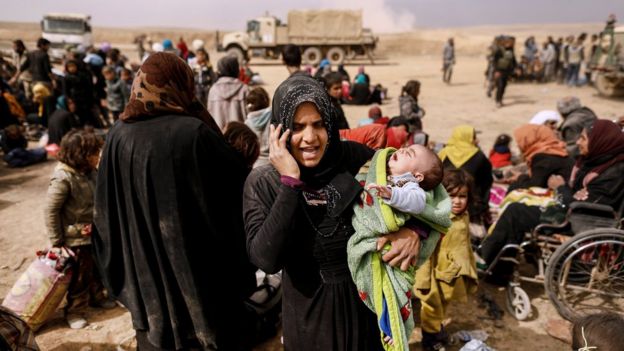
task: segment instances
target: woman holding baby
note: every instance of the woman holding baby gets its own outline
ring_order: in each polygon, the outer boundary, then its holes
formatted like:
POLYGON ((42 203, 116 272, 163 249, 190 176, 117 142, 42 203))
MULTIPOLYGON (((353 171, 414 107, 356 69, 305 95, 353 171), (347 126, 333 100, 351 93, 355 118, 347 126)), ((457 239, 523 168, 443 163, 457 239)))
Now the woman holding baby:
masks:
MULTIPOLYGON (((375 315, 363 304, 350 274, 347 262, 347 243, 354 231, 351 221, 353 214, 352 207, 363 188, 354 178, 363 165, 373 156, 373 150, 357 143, 341 141, 335 124, 336 116, 330 100, 324 88, 311 77, 295 76, 288 79, 279 86, 274 97, 270 140, 270 165, 255 168, 246 181, 244 192, 244 215, 248 252, 251 262, 270 274, 283 269, 283 341, 285 350, 381 350, 382 346, 375 315)), ((420 238, 412 229, 403 228, 379 239, 378 249, 388 242, 392 243, 392 249, 383 256, 384 261, 406 270, 418 254, 420 238)))

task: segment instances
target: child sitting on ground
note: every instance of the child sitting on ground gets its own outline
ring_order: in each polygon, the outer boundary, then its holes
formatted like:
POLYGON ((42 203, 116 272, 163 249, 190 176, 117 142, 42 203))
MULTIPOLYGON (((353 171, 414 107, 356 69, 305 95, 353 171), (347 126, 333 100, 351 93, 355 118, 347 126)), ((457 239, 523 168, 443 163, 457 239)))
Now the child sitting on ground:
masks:
POLYGON ((0 131, 0 148, 4 153, 3 160, 11 167, 23 167, 31 165, 35 163, 41 162, 47 159, 46 149, 42 148, 28 149, 28 142, 22 131, 22 127, 15 124, 11 124, 0 131))
POLYGON ((398 150, 388 148, 377 151, 370 163, 369 169, 363 168, 366 172, 359 174, 357 178, 367 191, 363 192, 359 203, 354 206, 353 226, 357 232, 349 239, 347 250, 349 267, 361 297, 367 306, 377 314, 385 349, 407 349, 407 342, 414 326, 411 309, 411 293, 414 282, 414 273, 416 268, 424 264, 434 250, 441 235, 451 224, 449 217, 451 209, 450 199, 440 184, 443 176, 442 162, 433 152, 421 145, 412 145, 398 150), (382 263, 380 249, 386 250, 390 247, 377 248, 378 239, 406 225, 420 235, 422 244, 418 257, 413 267, 404 271, 382 263))
POLYGON ((497 137, 493 147, 489 154, 489 158, 493 168, 495 169, 504 167, 512 165, 512 156, 511 151, 509 146, 511 142, 511 137, 506 134, 502 134, 497 137))
POLYGON ((425 351, 442 349, 448 341, 448 335, 442 325, 449 302, 458 301, 466 302, 468 294, 476 293, 478 278, 469 235, 469 215, 467 209, 472 197, 473 182, 469 174, 462 170, 445 170, 443 184, 451 199, 452 204, 450 217, 452 224, 429 260, 417 270, 415 289, 416 296, 421 300, 420 316, 422 332, 422 346, 425 351))
POLYGON ((358 127, 365 126, 363 125, 376 124, 387 125, 390 120, 390 118, 386 117, 384 117, 382 111, 379 106, 374 106, 369 109, 368 114, 368 118, 361 119, 358 123, 358 127))
POLYGON ((81 329, 87 325, 86 319, 80 314, 81 310, 89 305, 107 308, 114 307, 114 302, 106 300, 102 284, 97 274, 92 252, 91 241, 91 224, 93 220, 95 180, 100 151, 103 143, 95 134, 79 130, 72 130, 63 137, 58 155, 59 162, 55 169, 51 179, 47 194, 47 203, 45 211, 45 219, 48 236, 53 247, 68 247, 74 252, 76 265, 68 288, 65 315, 67 322, 72 329, 81 329))
MULTIPOLYGON (((411 121, 413 123, 416 130, 423 130, 422 119, 425 115, 425 110, 419 106, 418 99, 420 93, 421 83, 416 80, 410 80, 402 88, 401 96, 399 98, 399 102, 400 114, 411 121)), ((409 131, 413 133, 413 130, 409 131)))
POLYGON ((614 351, 621 350, 624 343, 624 317, 618 314, 609 312, 605 312, 584 316, 576 321, 572 329, 572 350, 577 351, 614 351))

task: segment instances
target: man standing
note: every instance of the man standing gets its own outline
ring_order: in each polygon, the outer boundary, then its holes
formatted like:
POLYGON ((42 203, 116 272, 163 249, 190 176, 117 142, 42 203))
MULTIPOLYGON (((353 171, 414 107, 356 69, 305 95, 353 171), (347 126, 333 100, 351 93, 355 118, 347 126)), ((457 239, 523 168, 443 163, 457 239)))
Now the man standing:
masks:
POLYGON ((515 37, 506 37, 502 39, 501 46, 497 49, 494 55, 494 78, 496 82, 496 103, 497 107, 502 107, 503 103, 502 102, 509 76, 513 73, 517 63, 516 62, 515 55, 513 50, 515 41, 515 37))
POLYGON ((16 68, 16 72, 9 82, 9 85, 16 86, 18 90, 23 89, 26 98, 30 100, 31 94, 30 90, 31 86, 32 76, 28 70, 24 71, 20 70, 21 66, 25 63, 28 57, 28 52, 22 40, 18 39, 13 42, 12 64, 16 68))
POLYGON ((568 65, 568 69, 566 73, 566 82, 568 86, 575 86, 579 85, 579 74, 581 65, 585 58, 584 52, 584 48, 583 43, 585 39, 584 35, 580 35, 577 40, 568 46, 567 55, 568 65))
POLYGON ((586 80, 588 85, 593 85, 592 76, 592 61, 598 46, 598 35, 596 34, 592 34, 591 37, 589 52, 585 59, 585 70, 586 80))
POLYGON ((26 61, 20 66, 19 71, 22 72, 29 70, 32 76, 32 82, 33 86, 37 83, 43 83, 50 88, 53 88, 55 84, 53 77, 48 51, 50 47, 50 42, 44 38, 39 38, 37 42, 37 47, 38 49, 28 54, 26 61))
POLYGON ((556 59, 555 54, 556 56, 555 46, 550 36, 548 41, 544 43, 544 49, 541 54, 541 59, 544 64, 544 72, 543 81, 548 82, 552 81, 554 75, 556 63, 556 59))
POLYGON ((443 75, 443 81, 448 84, 450 84, 452 73, 452 68, 455 63, 454 38, 449 38, 444 48, 443 55, 443 69, 442 67, 443 75))

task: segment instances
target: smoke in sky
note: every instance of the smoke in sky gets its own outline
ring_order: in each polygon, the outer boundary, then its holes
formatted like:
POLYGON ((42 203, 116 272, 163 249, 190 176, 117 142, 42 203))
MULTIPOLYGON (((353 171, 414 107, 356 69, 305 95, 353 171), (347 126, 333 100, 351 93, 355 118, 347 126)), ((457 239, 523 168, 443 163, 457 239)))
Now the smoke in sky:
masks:
POLYGON ((390 7, 385 0, 370 0, 366 1, 356 0, 343 0, 339 2, 331 0, 322 0, 320 4, 322 8, 331 8, 342 9, 349 8, 354 9, 361 8, 363 11, 363 17, 364 25, 370 28, 377 33, 402 32, 412 30, 416 22, 415 16, 409 12, 400 12, 390 7))

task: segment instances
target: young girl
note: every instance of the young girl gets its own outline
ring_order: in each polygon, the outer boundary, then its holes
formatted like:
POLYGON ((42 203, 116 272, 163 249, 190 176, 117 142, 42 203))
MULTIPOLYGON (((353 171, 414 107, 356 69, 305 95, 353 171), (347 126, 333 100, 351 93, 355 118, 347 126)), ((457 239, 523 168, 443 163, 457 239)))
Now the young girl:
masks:
POLYGON ((418 104, 418 98, 420 91, 421 83, 416 80, 410 80, 402 88, 401 96, 399 98, 400 112, 401 116, 413 121, 413 123, 415 130, 411 130, 408 132, 412 133, 416 130, 423 130, 422 122, 421 120, 425 115, 425 111, 418 104))
POLYGON ((79 329, 87 326, 87 321, 80 315, 79 310, 89 305, 104 307, 114 307, 114 302, 105 300, 101 282, 96 274, 91 248, 91 225, 93 218, 95 179, 100 150, 103 143, 95 134, 79 130, 72 130, 63 137, 58 155, 59 163, 53 173, 48 190, 45 218, 48 235, 53 247, 68 247, 75 253, 76 265, 67 293, 66 319, 71 329, 79 329))
POLYGON ((469 237, 469 215, 467 210, 468 204, 471 200, 473 183, 470 175, 462 170, 447 170, 444 175, 443 184, 452 200, 451 217, 452 224, 428 262, 418 269, 416 275, 415 294, 421 301, 422 306, 420 312, 422 332, 422 344, 423 350, 440 350, 448 341, 448 335, 442 325, 449 302, 454 301, 466 302, 468 294, 476 292, 478 278, 474 259, 469 237))

